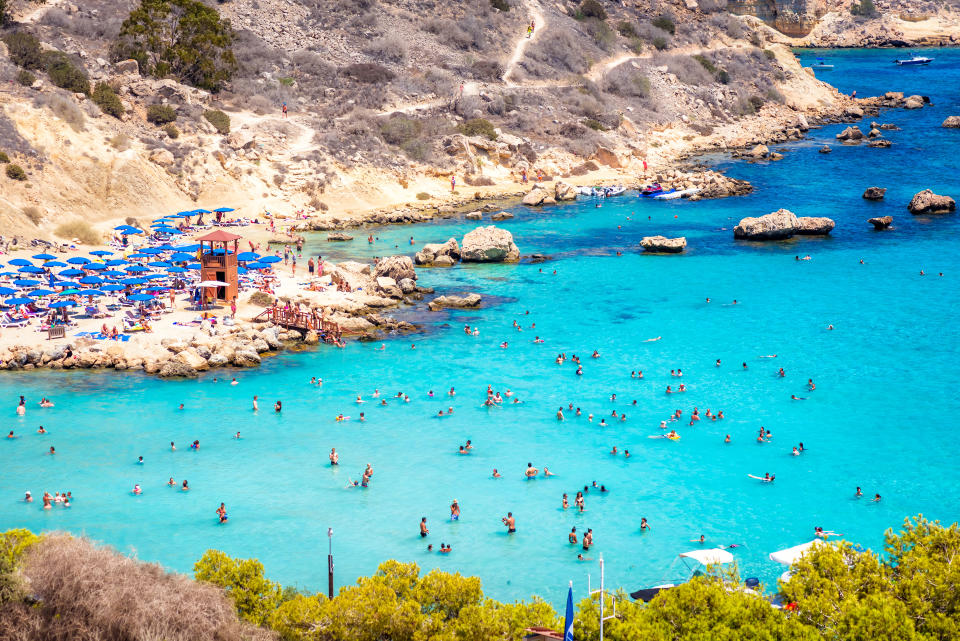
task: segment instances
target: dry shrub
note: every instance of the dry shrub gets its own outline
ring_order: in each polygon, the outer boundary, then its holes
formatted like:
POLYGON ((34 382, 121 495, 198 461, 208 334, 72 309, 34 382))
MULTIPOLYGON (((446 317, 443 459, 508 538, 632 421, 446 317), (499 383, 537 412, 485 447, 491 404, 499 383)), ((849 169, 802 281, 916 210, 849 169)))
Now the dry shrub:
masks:
POLYGON ((56 116, 68 123, 76 132, 84 131, 86 119, 82 110, 77 103, 70 98, 58 94, 40 95, 34 104, 44 105, 50 108, 56 116))
POLYGON ((42 219, 42 213, 38 207, 32 206, 28 206, 22 210, 25 217, 31 221, 35 225, 39 225, 42 219))
POLYGON ((353 78, 359 82, 371 84, 382 84, 391 80, 395 77, 394 73, 385 67, 374 63, 355 63, 345 67, 340 71, 344 75, 353 78))
POLYGON ((495 60, 476 60, 471 67, 471 71, 475 79, 490 81, 495 81, 500 79, 505 71, 502 64, 495 60))
POLYGON ((657 65, 666 65, 669 72, 677 76, 678 79, 685 84, 692 85, 698 85, 709 84, 713 82, 713 77, 704 67, 700 62, 693 58, 688 56, 677 55, 675 56, 665 56, 657 60, 657 65))
POLYGON ((468 174, 463 178, 465 183, 470 186, 494 186, 495 184, 492 178, 482 175, 472 175, 468 174))
POLYGON ((649 80, 642 72, 628 62, 619 65, 607 73, 604 79, 604 87, 607 92, 626 97, 632 97, 645 98, 649 97, 651 88, 649 80))
POLYGON ((123 133, 121 133, 109 138, 109 144, 115 149, 119 151, 124 151, 130 148, 131 142, 130 137, 123 133))
POLYGON ((64 535, 49 535, 28 553, 24 567, 32 592, 40 602, 39 611, 67 633, 55 638, 70 639, 97 639, 101 641, 154 640, 175 641, 263 639, 274 639, 272 633, 240 623, 234 605, 218 587, 193 581, 186 576, 168 572, 158 564, 141 563, 109 549, 95 547, 89 541, 64 535))
POLYGON ((577 37, 568 31, 564 30, 551 30, 546 31, 529 51, 529 55, 535 59, 553 68, 578 74, 584 73, 588 70, 589 66, 583 53, 583 45, 577 37))
POLYGON ((407 47, 405 43, 399 36, 393 35, 389 35, 372 41, 363 51, 381 62, 386 62, 401 63, 406 60, 408 53, 407 47))
POLYGON ((92 245, 99 244, 102 240, 102 236, 85 221, 79 219, 63 223, 56 228, 54 233, 61 238, 70 239, 76 239, 84 244, 92 245))
POLYGON ((425 192, 419 192, 415 197, 419 200, 429 200, 431 197, 429 193, 425 192))
POLYGON ((476 18, 469 17, 456 21, 444 19, 433 19, 427 22, 424 28, 428 32, 436 35, 439 41, 451 47, 463 50, 478 50, 483 48, 486 44, 482 25, 476 18))

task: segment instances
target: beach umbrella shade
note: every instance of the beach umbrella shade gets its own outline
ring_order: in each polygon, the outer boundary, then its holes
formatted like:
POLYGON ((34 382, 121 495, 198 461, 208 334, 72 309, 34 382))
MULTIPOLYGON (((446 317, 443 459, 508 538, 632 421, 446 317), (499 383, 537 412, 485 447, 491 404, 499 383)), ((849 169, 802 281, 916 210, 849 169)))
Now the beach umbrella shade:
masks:
POLYGON ((193 211, 196 214, 209 214, 213 212, 203 209, 198 209, 193 211))
POLYGON ((80 289, 69 289, 58 293, 58 296, 68 296, 75 295, 80 293, 80 289))
POLYGON ((70 281, 62 281, 58 280, 53 282, 48 283, 49 286, 54 287, 77 287, 78 285, 77 283, 70 281))
POLYGON ((4 305, 18 305, 29 304, 34 302, 31 298, 23 297, 18 297, 16 298, 11 298, 4 301, 4 305))
POLYGON ((104 282, 103 279, 97 276, 85 276, 78 281, 82 284, 100 284, 104 282))
POLYGON ((152 267, 166 268, 172 266, 169 262, 159 261, 148 262, 147 264, 152 267))
POLYGON ((276 263, 282 260, 279 256, 267 256, 259 259, 259 262, 264 263, 276 263))
POLYGON ((165 250, 159 247, 152 247, 150 248, 145 248, 141 249, 139 253, 149 255, 154 255, 163 253, 165 250))
POLYGON ((104 292, 96 289, 89 290, 81 290, 78 295, 87 296, 104 296, 105 294, 104 292))
POLYGON ((70 268, 72 269, 67 269, 60 272, 59 273, 60 276, 74 277, 75 276, 81 276, 85 273, 81 270, 70 268))
POLYGON ((197 286, 203 288, 220 287, 225 286, 229 286, 229 283, 221 281, 210 280, 212 281, 204 281, 200 282, 197 286))
POLYGON ((4 272, 0 273, 0 276, 16 276, 18 275, 17 272, 7 271, 8 272, 4 272))
POLYGON ((42 260, 46 261, 47 260, 53 260, 57 258, 56 256, 50 254, 43 253, 32 256, 33 259, 42 260))
POLYGON ((50 261, 45 263, 45 267, 66 267, 67 263, 59 261, 50 261))
POLYGON ((68 263, 76 265, 81 265, 92 262, 89 258, 84 257, 80 256, 76 256, 68 259, 67 260, 68 263))
POLYGON ((89 263, 85 265, 84 264, 83 269, 97 271, 102 270, 106 270, 107 266, 103 263, 89 263))
POLYGON ((197 270, 201 269, 201 267, 200 263, 193 263, 186 265, 186 268, 190 270, 197 270))
POLYGON ((135 229, 126 229, 122 231, 121 230, 121 235, 127 235, 140 234, 145 233, 141 230, 135 229))
POLYGON ((77 305, 76 301, 70 300, 59 300, 49 304, 48 307, 56 309, 59 308, 63 308, 77 305))
POLYGON ((146 289, 152 292, 153 291, 164 291, 169 290, 172 288, 168 286, 158 286, 148 285, 146 289))
POLYGON ((100 287, 100 291, 109 292, 122 291, 126 288, 122 285, 114 283, 109 283, 100 287))
POLYGON ((119 281, 123 284, 128 285, 135 285, 142 284, 146 282, 146 280, 142 278, 126 278, 119 281))
POLYGON ((168 227, 159 227, 154 229, 154 232, 158 233, 174 235, 183 233, 174 228, 168 227))
POLYGON ((240 252, 237 257, 239 261, 245 261, 243 262, 251 261, 255 261, 260 259, 260 255, 254 252, 240 252))
POLYGON ((195 255, 190 253, 180 251, 175 253, 171 256, 169 260, 173 262, 186 262, 190 261, 195 260, 195 255))
POLYGON ((13 281, 13 284, 18 287, 33 287, 41 284, 41 281, 33 279, 18 279, 13 281))
POLYGON ((31 297, 40 297, 55 294, 56 292, 52 290, 42 289, 37 289, 26 293, 25 295, 31 297))
POLYGON ((32 265, 31 261, 21 258, 16 258, 9 261, 10 266, 27 266, 32 265))
POLYGON ((266 269, 271 268, 269 264, 258 262, 248 263, 246 266, 248 270, 253 269, 253 270, 262 269, 266 269))
POLYGON ((169 273, 184 273, 190 271, 185 268, 181 267, 171 267, 166 270, 169 273))
POLYGON ((120 225, 118 226, 113 228, 114 231, 123 231, 128 229, 132 229, 133 228, 127 225, 120 225))
POLYGON ((0 295, 9 295, 17 293, 17 290, 13 288, 2 286, 0 286, 0 295))
POLYGON ((90 255, 99 256, 103 256, 112 255, 115 253, 114 252, 106 250, 95 250, 88 253, 92 254, 90 255))
POLYGON ((152 280, 162 280, 167 278, 168 277, 164 274, 151 274, 147 276, 144 276, 143 279, 147 281, 152 280))
POLYGON ((20 267, 17 272, 24 273, 31 273, 40 274, 45 273, 43 269, 39 267, 31 265, 27 265, 29 266, 20 267))
POLYGON ((139 294, 134 294, 128 297, 129 300, 138 301, 142 302, 143 301, 147 301, 155 299, 154 295, 143 293, 137 293, 139 294))
POLYGON ((235 211, 235 209, 233 208, 226 207, 222 207, 214 210, 214 212, 221 213, 226 213, 235 211))
POLYGON ((129 273, 139 273, 148 272, 149 270, 148 268, 140 265, 134 265, 129 267, 125 268, 125 271, 129 273))
POLYGON ((181 252, 194 252, 200 249, 200 243, 195 243, 197 244, 192 244, 180 246, 175 247, 174 249, 181 252))
POLYGON ((101 273, 102 276, 112 277, 116 277, 125 276, 125 272, 113 270, 108 270, 101 273))

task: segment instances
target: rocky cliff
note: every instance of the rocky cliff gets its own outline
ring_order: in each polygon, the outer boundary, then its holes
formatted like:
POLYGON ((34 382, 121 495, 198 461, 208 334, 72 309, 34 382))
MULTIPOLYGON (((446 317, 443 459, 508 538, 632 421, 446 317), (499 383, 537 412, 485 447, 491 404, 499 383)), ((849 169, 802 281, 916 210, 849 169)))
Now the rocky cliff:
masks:
POLYGON ((766 24, 791 37, 800 37, 808 35, 827 11, 826 3, 822 0, 731 0, 728 4, 728 10, 735 15, 750 15, 758 18, 766 24))

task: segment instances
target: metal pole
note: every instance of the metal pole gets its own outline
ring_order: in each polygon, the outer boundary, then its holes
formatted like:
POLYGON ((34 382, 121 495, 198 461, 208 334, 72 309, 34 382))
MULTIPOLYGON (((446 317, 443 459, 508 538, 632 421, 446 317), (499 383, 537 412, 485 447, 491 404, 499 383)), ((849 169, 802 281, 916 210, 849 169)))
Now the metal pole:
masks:
POLYGON ((329 543, 328 554, 328 597, 332 600, 334 597, 334 565, 332 551, 332 537, 333 533, 332 528, 328 528, 328 539, 329 543))
POLYGON ((604 592, 605 588, 604 583, 604 563, 602 553, 599 557, 599 561, 601 574, 600 597, 600 621, 599 625, 600 629, 600 641, 603 641, 604 637, 604 592))

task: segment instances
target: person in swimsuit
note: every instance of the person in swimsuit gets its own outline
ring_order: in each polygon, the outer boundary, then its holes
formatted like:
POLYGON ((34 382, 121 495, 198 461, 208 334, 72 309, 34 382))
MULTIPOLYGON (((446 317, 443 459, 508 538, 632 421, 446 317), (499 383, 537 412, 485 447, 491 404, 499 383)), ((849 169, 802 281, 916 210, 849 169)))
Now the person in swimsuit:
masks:
POLYGON ((650 525, 645 517, 642 517, 641 520, 640 527, 641 531, 650 531, 651 529, 650 525))
POLYGON ((336 448, 332 448, 329 457, 331 466, 338 465, 339 460, 339 456, 335 449, 336 448))
POLYGON ((460 507, 456 499, 454 499, 450 507, 451 520, 455 521, 459 520, 460 512, 460 507))
POLYGON ((181 491, 189 491, 188 481, 185 478, 182 483, 181 491))
POLYGON ((500 474, 496 468, 494 468, 492 473, 492 477, 495 478, 501 478, 502 475, 500 474))
POLYGON ((578 540, 576 532, 576 526, 574 526, 571 531, 568 535, 568 540, 570 544, 577 544, 578 540))
POLYGON ((220 524, 226 523, 229 520, 226 512, 224 503, 222 501, 220 505, 216 512, 218 516, 220 524))
POLYGON ((508 535, 516 532, 515 521, 512 512, 508 512, 507 516, 502 518, 503 523, 507 528, 508 535))
POLYGON ((426 537, 429 533, 426 523, 427 519, 426 517, 422 517, 420 524, 420 535, 422 538, 426 537))

